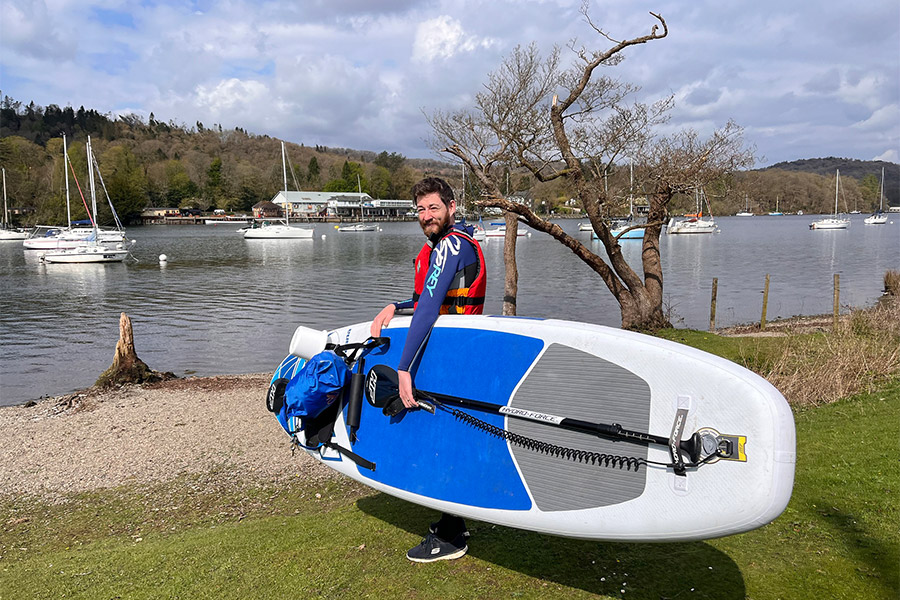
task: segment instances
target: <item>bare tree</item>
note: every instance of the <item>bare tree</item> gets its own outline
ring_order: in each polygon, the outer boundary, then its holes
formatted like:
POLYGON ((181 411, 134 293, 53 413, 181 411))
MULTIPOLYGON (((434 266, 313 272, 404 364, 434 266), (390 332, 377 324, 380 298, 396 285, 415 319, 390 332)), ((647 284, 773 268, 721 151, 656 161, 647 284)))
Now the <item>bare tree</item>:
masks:
POLYGON ((504 255, 506 268, 503 314, 515 314, 517 275, 515 260, 516 227, 518 219, 560 241, 599 275, 620 304, 623 328, 652 329, 669 326, 662 304, 662 267, 659 248, 660 231, 668 216, 667 206, 673 197, 709 183, 732 171, 752 164, 752 152, 743 149, 742 130, 731 122, 703 141, 691 129, 662 137, 654 132, 667 121, 673 102, 672 96, 653 103, 627 102, 638 88, 601 74, 599 70, 620 64, 624 49, 664 38, 668 32, 664 18, 651 12, 656 21, 649 34, 618 42, 591 22, 586 1, 581 13, 595 33, 613 45, 605 50, 589 50, 573 41, 568 46, 575 58, 573 65, 563 70, 558 46, 543 60, 535 46, 518 47, 487 80, 484 91, 476 95, 474 110, 451 113, 436 112, 428 118, 434 132, 433 149, 459 157, 478 180, 486 193, 478 205, 505 209, 507 224, 504 255), (507 166, 527 170, 539 183, 562 179, 580 203, 608 256, 604 259, 550 221, 540 217, 527 206, 507 199, 501 192, 499 176, 507 166), (617 200, 635 191, 617 183, 610 187, 611 175, 627 159, 635 165, 636 188, 645 190, 650 206, 642 250, 642 277, 627 264, 605 212, 616 206, 617 200))

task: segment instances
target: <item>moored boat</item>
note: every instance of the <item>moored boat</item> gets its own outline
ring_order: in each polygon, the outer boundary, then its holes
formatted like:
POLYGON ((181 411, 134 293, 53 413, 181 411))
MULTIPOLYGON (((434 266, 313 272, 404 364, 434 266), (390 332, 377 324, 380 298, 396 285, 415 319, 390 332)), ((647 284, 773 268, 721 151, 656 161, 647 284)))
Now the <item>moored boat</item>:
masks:
POLYGON ((838 213, 838 198, 840 182, 839 170, 836 170, 835 199, 834 211, 833 215, 810 223, 809 229, 814 230, 826 230, 847 229, 850 225, 850 220, 840 217, 838 213))
POLYGON ((113 245, 102 240, 97 225, 97 208, 95 186, 94 171, 96 167, 99 174, 99 169, 93 156, 90 136, 88 136, 86 146, 88 158, 89 187, 91 199, 91 221, 93 225, 91 235, 79 245, 68 248, 60 248, 40 254, 41 262, 71 264, 123 262, 130 252, 121 241, 113 245))
POLYGON ((880 198, 879 209, 874 213, 864 219, 864 223, 870 225, 887 224, 887 216, 883 211, 884 187, 884 168, 882 168, 880 192, 880 198))
MULTIPOLYGON (((299 227, 291 226, 289 221, 290 215, 290 206, 285 204, 285 220, 281 223, 264 223, 258 227, 248 228, 243 230, 243 235, 244 239, 313 239, 314 228, 299 227)), ((286 153, 284 142, 281 143, 284 178, 284 186, 285 194, 287 191, 287 170, 286 153)))
POLYGON ((4 204, 3 221, 2 226, 0 226, 0 241, 11 240, 22 240, 28 237, 28 232, 10 225, 9 214, 7 203, 5 167, 2 171, 3 197, 4 204))

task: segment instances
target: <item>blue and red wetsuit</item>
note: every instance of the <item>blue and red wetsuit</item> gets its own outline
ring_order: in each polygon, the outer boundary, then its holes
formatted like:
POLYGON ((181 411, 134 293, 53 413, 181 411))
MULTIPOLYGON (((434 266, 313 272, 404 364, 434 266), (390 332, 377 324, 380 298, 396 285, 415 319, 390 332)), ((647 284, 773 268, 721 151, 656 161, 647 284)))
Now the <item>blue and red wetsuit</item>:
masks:
POLYGON ((472 238, 473 227, 457 223, 446 230, 434 244, 429 240, 423 247, 415 261, 415 284, 414 295, 411 299, 394 304, 397 309, 415 308, 413 315, 398 370, 409 371, 420 357, 437 317, 441 314, 482 314, 486 285, 486 271, 483 254, 477 241, 472 238))

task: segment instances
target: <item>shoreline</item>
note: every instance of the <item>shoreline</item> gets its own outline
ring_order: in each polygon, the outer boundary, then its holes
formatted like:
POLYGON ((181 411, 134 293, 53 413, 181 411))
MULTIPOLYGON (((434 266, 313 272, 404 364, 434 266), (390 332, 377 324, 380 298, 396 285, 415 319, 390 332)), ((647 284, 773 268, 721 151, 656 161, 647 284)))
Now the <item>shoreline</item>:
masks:
POLYGON ((215 472, 240 485, 277 484, 297 477, 320 482, 335 475, 304 452, 292 452, 289 439, 264 405, 270 374, 244 375, 178 379, 101 391, 91 389, 39 401, 30 406, 19 405, 0 408, 0 487, 0 497, 33 496, 56 502, 70 494, 112 488, 128 484, 151 484, 171 481, 183 476, 215 472))
MULTIPOLYGON (((69 494, 113 488, 129 484, 149 484, 169 482, 181 477, 213 473, 239 485, 279 484, 300 477, 312 482, 332 480, 337 474, 303 452, 293 452, 288 437, 265 407, 265 397, 271 375, 267 373, 178 378, 108 390, 90 388, 55 397, 46 397, 23 404, 0 407, 0 435, 5 443, 0 446, 0 497, 33 496, 57 502, 69 494)), ((793 317, 767 323, 766 330, 760 332, 758 323, 718 329, 712 333, 726 337, 782 336, 831 331, 833 315, 793 317)), ((849 313, 839 319, 850 319, 849 313)))

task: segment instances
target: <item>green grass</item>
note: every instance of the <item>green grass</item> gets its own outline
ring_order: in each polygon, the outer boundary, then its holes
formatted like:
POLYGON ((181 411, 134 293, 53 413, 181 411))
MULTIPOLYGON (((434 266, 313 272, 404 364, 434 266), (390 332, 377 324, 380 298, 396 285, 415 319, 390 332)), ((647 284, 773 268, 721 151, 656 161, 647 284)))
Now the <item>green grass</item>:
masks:
MULTIPOLYGON (((315 485, 300 481, 278 486, 236 487, 213 474, 150 487, 130 487, 72 496, 54 505, 21 498, 0 500, 0 600, 38 598, 463 598, 812 599, 897 599, 900 556, 900 471, 897 454, 900 431, 900 380, 894 380, 867 394, 797 413, 798 459, 794 493, 786 512, 771 525, 745 534, 704 542, 669 544, 596 543, 557 538, 471 521, 470 554, 461 560, 417 566, 404 559, 404 552, 419 541, 435 512, 381 494, 343 479, 315 485)), ((696 332, 678 332, 703 349, 753 357, 764 355, 768 346, 749 346, 696 332)))
POLYGON ((822 334, 808 334, 783 337, 725 337, 704 331, 683 329, 667 329, 656 332, 656 336, 690 346, 721 356, 755 372, 767 372, 784 352, 785 347, 796 342, 798 338, 814 340, 822 338, 822 334))

